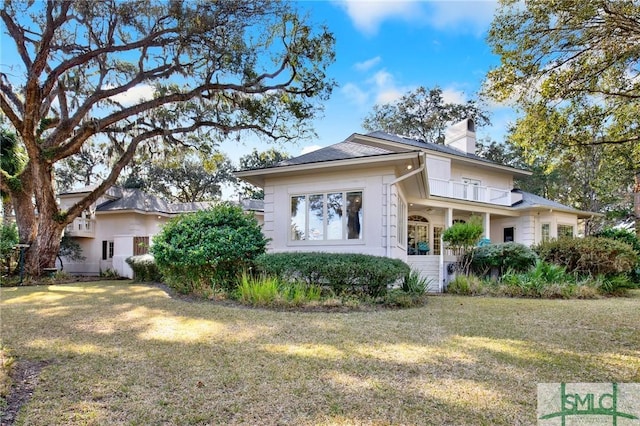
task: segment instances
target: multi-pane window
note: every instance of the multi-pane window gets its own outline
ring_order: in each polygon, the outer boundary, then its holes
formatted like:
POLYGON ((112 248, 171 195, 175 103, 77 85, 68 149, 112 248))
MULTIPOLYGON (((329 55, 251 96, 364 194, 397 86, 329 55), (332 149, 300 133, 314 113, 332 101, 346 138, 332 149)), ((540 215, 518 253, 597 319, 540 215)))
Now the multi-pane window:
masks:
POLYGON ((573 225, 569 225, 559 224, 557 227, 557 232, 558 238, 565 237, 573 237, 574 235, 574 229, 573 225))
POLYGON ((294 241, 333 240, 347 240, 362 239, 362 218, 363 214, 362 203, 362 191, 352 191, 348 192, 337 192, 291 196, 291 228, 290 239, 294 241))
POLYGON ((106 241, 102 241, 102 260, 112 259, 114 254, 114 242, 112 241, 108 241, 104 240, 106 241))
POLYGON ((429 223, 427 219, 418 215, 414 215, 408 217, 408 242, 407 253, 410 255, 424 255, 429 254, 430 250, 429 241, 429 223))
POLYGON ((440 255, 441 253, 441 238, 443 230, 443 227, 434 226, 433 229, 433 254, 436 255, 440 255))
POLYGON ((551 240, 550 239, 550 224, 548 223, 545 223, 541 224, 541 239, 543 242, 551 240))

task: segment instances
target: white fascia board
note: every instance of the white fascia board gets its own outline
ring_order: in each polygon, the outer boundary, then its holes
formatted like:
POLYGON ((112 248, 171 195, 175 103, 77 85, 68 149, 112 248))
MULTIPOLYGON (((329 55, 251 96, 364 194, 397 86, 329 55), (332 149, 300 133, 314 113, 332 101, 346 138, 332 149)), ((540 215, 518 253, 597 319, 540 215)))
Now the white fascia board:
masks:
POLYGON ((340 168, 346 167, 351 168, 355 166, 365 168, 370 165, 376 165, 380 163, 396 162, 398 161, 419 159, 420 153, 419 149, 407 152, 376 155, 377 156, 362 157, 340 160, 333 160, 285 166, 281 166, 261 169, 238 171, 234 172, 235 176, 241 178, 250 183, 259 187, 263 187, 265 177, 275 176, 281 174, 291 174, 316 170, 340 168))
POLYGON ((502 165, 495 163, 482 161, 465 157, 464 155, 457 155, 446 153, 440 151, 417 147, 370 136, 354 133, 346 140, 351 141, 357 139, 368 142, 385 145, 392 147, 406 149, 410 147, 414 149, 420 150, 431 155, 438 155, 443 157, 484 167, 491 169, 496 169, 508 172, 516 176, 531 176, 533 172, 502 165))

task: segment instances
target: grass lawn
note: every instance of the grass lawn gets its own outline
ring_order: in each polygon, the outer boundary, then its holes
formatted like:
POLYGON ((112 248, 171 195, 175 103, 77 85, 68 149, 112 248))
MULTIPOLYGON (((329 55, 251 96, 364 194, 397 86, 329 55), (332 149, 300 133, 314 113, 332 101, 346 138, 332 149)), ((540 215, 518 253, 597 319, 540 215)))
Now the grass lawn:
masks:
POLYGON ((405 310, 343 313, 276 312, 173 299, 156 287, 116 281, 107 282, 1 289, 1 343, 18 362, 22 360, 47 360, 30 403, 22 408, 16 425, 121 425, 278 424, 536 424, 536 385, 540 382, 640 382, 640 292, 635 291, 630 298, 591 300, 537 300, 433 296, 425 307, 405 310))

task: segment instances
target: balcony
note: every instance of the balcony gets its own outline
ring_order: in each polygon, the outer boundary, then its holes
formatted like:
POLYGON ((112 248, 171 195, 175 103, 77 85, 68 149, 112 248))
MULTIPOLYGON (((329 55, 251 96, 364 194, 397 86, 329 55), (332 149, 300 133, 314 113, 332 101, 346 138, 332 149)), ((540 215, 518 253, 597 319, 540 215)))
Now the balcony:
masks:
POLYGON ((76 237, 95 238, 95 219, 76 218, 74 221, 65 228, 65 235, 72 237, 76 237))
POLYGON ((485 203, 504 206, 512 206, 511 191, 509 190, 501 189, 490 187, 459 181, 451 181, 434 178, 430 178, 429 181, 431 195, 485 203))

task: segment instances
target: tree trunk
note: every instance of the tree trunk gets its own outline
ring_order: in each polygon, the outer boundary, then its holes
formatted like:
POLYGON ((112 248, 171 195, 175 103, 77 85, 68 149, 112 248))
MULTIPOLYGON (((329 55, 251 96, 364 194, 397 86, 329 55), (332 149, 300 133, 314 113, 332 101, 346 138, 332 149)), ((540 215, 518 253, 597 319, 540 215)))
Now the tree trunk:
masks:
POLYGON ((640 171, 637 171, 635 177, 635 183, 633 191, 634 193, 634 207, 635 225, 635 229, 636 235, 640 240, 640 171))
POLYGON ((36 238, 28 249, 25 264, 25 270, 27 275, 36 277, 41 275, 44 268, 51 268, 55 267, 56 258, 59 251, 61 237, 64 226, 52 220, 52 218, 39 218, 38 230, 36 238))

